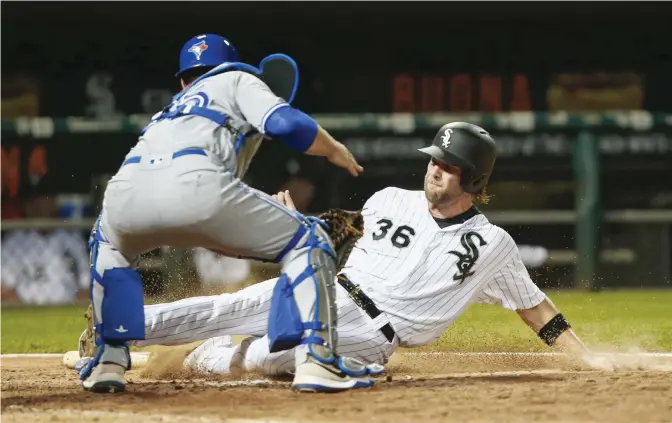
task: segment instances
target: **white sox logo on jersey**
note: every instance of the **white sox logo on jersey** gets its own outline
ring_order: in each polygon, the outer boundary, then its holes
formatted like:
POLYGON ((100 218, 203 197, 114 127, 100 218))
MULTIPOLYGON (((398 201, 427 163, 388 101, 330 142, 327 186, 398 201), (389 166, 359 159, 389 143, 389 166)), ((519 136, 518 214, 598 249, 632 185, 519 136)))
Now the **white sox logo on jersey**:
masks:
POLYGON ((478 239, 480 247, 485 246, 487 244, 481 235, 475 232, 471 231, 462 235, 460 242, 462 246, 466 251, 464 254, 456 251, 449 251, 449 253, 458 257, 458 261, 456 265, 458 269, 458 272, 454 274, 453 279, 460 284, 464 282, 466 278, 474 274, 471 270, 480 256, 479 248, 474 243, 473 238, 478 239))
POLYGON ((442 141, 442 145, 445 149, 446 148, 450 145, 450 141, 449 141, 453 132, 453 130, 449 128, 447 128, 444 133, 444 136, 441 137, 442 141))

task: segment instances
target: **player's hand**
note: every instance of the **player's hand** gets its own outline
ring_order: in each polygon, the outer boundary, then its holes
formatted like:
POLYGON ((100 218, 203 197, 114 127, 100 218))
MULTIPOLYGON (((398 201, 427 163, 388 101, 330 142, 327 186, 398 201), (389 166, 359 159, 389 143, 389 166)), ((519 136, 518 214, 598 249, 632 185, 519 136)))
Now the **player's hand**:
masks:
POLYGON ((286 191, 281 191, 277 194, 273 195, 274 200, 275 199, 289 209, 293 211, 297 210, 295 205, 290 195, 288 190, 284 190, 286 191))
POLYGON ((339 142, 334 142, 334 148, 332 153, 326 156, 329 161, 334 164, 349 171, 351 175, 356 177, 363 171, 363 167, 358 164, 352 153, 348 150, 346 146, 339 142))

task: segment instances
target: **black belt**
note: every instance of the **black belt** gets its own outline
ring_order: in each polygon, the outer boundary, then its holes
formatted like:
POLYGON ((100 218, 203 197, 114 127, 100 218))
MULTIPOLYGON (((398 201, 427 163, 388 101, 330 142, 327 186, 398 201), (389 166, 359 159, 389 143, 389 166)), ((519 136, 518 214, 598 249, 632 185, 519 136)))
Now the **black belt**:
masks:
MULTIPOLYGON (((360 287, 351 282, 345 275, 339 274, 337 277, 339 284, 344 287, 355 304, 361 308, 373 319, 377 318, 378 316, 382 314, 375 304, 365 293, 361 291, 360 287)), ((395 331, 389 323, 387 323, 379 329, 383 333, 390 343, 392 343, 395 335, 395 331)))

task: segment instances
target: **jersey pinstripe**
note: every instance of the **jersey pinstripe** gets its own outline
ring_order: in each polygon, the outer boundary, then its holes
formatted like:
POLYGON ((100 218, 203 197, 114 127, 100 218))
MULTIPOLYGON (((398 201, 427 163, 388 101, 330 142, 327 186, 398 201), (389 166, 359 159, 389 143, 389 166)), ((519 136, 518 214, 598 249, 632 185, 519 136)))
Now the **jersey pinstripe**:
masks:
POLYGON ((395 188, 387 188, 374 194, 364 206, 365 233, 356 245, 343 270, 354 283, 359 285, 387 316, 398 335, 402 346, 414 346, 427 344, 438 338, 470 304, 477 302, 500 304, 510 309, 534 307, 546 297, 530 279, 514 241, 504 229, 490 223, 484 215, 478 214, 464 222, 441 229, 430 214, 423 191, 412 191, 395 188))

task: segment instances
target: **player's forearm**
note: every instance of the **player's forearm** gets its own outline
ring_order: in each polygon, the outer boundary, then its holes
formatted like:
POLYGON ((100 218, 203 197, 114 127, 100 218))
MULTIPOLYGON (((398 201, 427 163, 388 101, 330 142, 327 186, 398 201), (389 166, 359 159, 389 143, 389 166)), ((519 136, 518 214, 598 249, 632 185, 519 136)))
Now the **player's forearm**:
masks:
POLYGON ((304 154, 325 157, 332 163, 347 170, 354 176, 358 176, 363 170, 349 150, 342 144, 337 141, 313 119, 304 113, 289 106, 282 106, 273 111, 265 121, 264 129, 266 134, 279 139, 289 147, 304 154))
POLYGON ((338 151, 337 144, 338 143, 328 132, 318 125, 317 132, 314 140, 310 147, 305 151, 305 154, 317 156, 327 157, 337 152, 338 151))
POLYGON ((585 360, 591 353, 570 327, 564 327, 569 326, 563 318, 559 317, 560 313, 550 300, 546 299, 534 308, 528 309, 518 310, 519 315, 531 329, 541 337, 547 345, 566 353, 580 360, 585 360))

